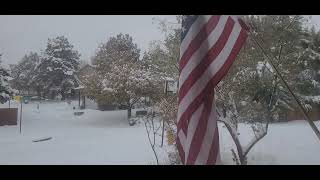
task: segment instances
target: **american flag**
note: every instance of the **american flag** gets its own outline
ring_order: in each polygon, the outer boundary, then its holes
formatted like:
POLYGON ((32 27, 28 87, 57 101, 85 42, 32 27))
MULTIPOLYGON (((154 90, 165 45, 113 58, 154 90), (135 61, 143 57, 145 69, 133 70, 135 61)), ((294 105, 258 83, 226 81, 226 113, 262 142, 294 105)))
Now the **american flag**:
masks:
POLYGON ((184 17, 183 15, 180 52, 179 69, 180 73, 179 80, 179 96, 177 135, 177 145, 180 157, 183 164, 192 165, 196 164, 201 165, 221 164, 219 148, 219 136, 217 124, 217 118, 214 99, 214 88, 227 73, 229 69, 244 43, 248 34, 247 32, 248 28, 242 20, 238 16, 228 15, 189 15, 184 17))

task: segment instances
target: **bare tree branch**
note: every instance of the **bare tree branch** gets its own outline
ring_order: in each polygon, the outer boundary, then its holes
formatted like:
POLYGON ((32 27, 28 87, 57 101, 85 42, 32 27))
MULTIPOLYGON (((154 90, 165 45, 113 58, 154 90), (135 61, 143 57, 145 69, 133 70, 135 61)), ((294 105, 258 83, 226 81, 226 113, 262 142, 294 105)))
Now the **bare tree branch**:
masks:
MULTIPOLYGON (((150 136, 150 131, 147 126, 147 123, 149 123, 149 115, 147 115, 146 120, 144 123, 146 130, 149 142, 150 145, 152 149, 156 159, 157 165, 159 165, 158 157, 156 152, 155 149, 155 145, 156 144, 152 143, 150 136)), ((153 117, 152 118, 153 120, 153 117)))
MULTIPOLYGON (((243 156, 247 156, 247 155, 254 145, 262 139, 267 133, 267 131, 264 131, 263 134, 260 135, 256 135, 256 132, 255 135, 256 138, 251 141, 248 145, 248 146, 244 151, 244 152, 243 156)), ((268 121, 267 124, 269 123, 268 121)))
POLYGON ((241 163, 241 164, 245 164, 245 160, 246 161, 243 155, 243 152, 241 144, 237 134, 234 133, 237 133, 233 131, 233 129, 230 124, 220 119, 218 119, 218 121, 224 123, 224 124, 228 130, 236 146, 238 154, 239 159, 241 163))

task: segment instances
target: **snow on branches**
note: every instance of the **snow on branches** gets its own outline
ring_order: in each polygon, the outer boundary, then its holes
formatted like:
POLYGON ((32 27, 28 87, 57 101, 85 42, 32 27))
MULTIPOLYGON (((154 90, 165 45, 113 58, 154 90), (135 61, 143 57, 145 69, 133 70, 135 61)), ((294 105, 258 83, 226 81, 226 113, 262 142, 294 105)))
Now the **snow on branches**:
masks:
MULTIPOLYGON (((15 90, 10 86, 9 82, 12 78, 11 79, 10 72, 8 70, 1 66, 1 60, 0 63, 0 103, 4 103, 11 98, 9 97, 12 96, 15 92, 15 90)), ((1 59, 1 55, 0 53, 0 57, 1 59)))

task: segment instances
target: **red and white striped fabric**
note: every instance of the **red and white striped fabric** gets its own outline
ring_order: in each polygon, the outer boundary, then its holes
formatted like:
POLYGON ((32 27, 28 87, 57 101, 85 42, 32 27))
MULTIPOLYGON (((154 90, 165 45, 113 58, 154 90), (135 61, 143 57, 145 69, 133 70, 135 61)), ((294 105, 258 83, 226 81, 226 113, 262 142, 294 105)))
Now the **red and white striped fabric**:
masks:
POLYGON ((215 109, 214 96, 214 88, 218 83, 227 73, 229 69, 244 43, 247 37, 247 32, 248 28, 237 16, 225 15, 203 15, 199 16, 184 16, 182 23, 179 69, 180 73, 179 80, 179 105, 178 110, 177 145, 180 157, 183 164, 192 165, 200 165, 221 164, 219 148, 219 136, 217 124, 217 117, 215 109))

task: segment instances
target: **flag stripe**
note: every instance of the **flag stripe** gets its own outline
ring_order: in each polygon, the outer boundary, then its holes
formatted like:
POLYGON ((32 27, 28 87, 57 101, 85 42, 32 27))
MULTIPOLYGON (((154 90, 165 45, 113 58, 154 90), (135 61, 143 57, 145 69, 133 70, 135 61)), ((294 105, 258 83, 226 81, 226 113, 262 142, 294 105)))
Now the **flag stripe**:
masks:
POLYGON ((216 58, 220 53, 225 46, 234 26, 234 21, 230 18, 227 22, 223 32, 216 43, 211 48, 208 52, 207 54, 201 61, 196 68, 194 68, 192 72, 190 74, 187 79, 181 86, 179 92, 179 104, 188 91, 201 76, 209 66, 216 58))
POLYGON ((215 87, 217 83, 218 84, 227 73, 236 57, 244 43, 247 37, 247 34, 245 30, 243 29, 241 29, 240 34, 238 37, 236 42, 228 58, 225 62, 225 65, 222 67, 220 72, 218 72, 222 74, 221 75, 216 77, 214 84, 215 87))
POLYGON ((180 47, 180 57, 181 59, 181 55, 184 54, 184 53, 188 47, 190 43, 196 36, 200 30, 199 26, 200 27, 201 27, 206 24, 208 20, 209 20, 211 16, 197 16, 197 17, 194 22, 191 26, 187 31, 188 31, 184 38, 182 40, 180 47))
POLYGON ((218 128, 215 129, 214 138, 212 139, 209 155, 206 163, 207 165, 211 165, 219 163, 221 163, 216 161, 220 161, 220 156, 218 155, 219 153, 219 132, 218 128))
MULTIPOLYGON (((213 74, 215 74, 213 77, 211 76, 208 77, 212 77, 205 87, 201 92, 190 104, 185 110, 183 114, 181 116, 179 121, 178 122, 178 128, 182 128, 182 129, 185 133, 186 131, 187 124, 186 119, 189 119, 196 109, 202 102, 205 95, 213 91, 213 89, 217 83, 221 80, 224 75, 228 70, 232 64, 232 62, 237 54, 240 50, 241 46, 244 42, 246 35, 245 33, 242 29, 237 39, 235 44, 232 49, 230 53, 228 53, 229 55, 226 59, 226 60, 222 67, 217 70, 219 71, 213 74)), ((191 90, 187 93, 194 93, 190 95, 192 95, 199 94, 195 92, 200 89, 198 88, 193 92, 191 90)), ((179 111, 181 107, 182 106, 179 106, 179 111)), ((200 86, 195 86, 197 87, 202 87, 200 86)), ((179 119, 179 115, 178 113, 178 117, 179 119)), ((181 104, 185 102, 180 103, 181 104)))
POLYGON ((219 133, 217 123, 217 112, 216 112, 213 92, 215 87, 227 73, 245 41, 247 37, 248 26, 235 15, 228 15, 212 16, 186 16, 182 22, 182 42, 180 48, 179 75, 179 84, 177 124, 177 146, 180 158, 183 164, 198 164, 202 165, 221 164, 219 148, 219 133))
POLYGON ((185 153, 185 157, 188 157, 189 153, 189 151, 193 137, 196 131, 196 129, 199 123, 200 119, 201 116, 204 109, 204 104, 202 104, 195 112, 190 119, 187 129, 188 129, 186 136, 186 142, 184 148, 185 153))
MULTIPOLYGON (((211 17, 207 23, 205 24, 197 35, 190 43, 188 47, 181 57, 181 59, 179 63, 179 70, 183 69, 184 67, 187 63, 190 58, 198 48, 199 48, 203 41, 207 39, 207 37, 214 28, 215 28, 219 21, 220 17, 221 16, 211 16, 211 17)), ((199 19, 201 19, 200 17, 199 19)))
POLYGON ((211 93, 211 95, 209 94, 207 98, 204 101, 204 108, 201 116, 199 120, 199 124, 196 128, 196 131, 192 139, 191 145, 193 148, 189 150, 189 153, 187 158, 186 164, 194 164, 194 162, 197 158, 198 154, 200 150, 203 138, 205 135, 205 131, 202 130, 206 129, 210 115, 212 107, 213 96, 211 93))
POLYGON ((176 143, 177 147, 181 162, 184 164, 185 164, 185 157, 184 148, 183 150, 182 145, 180 141, 180 137, 178 136, 176 140, 176 143))
POLYGON ((216 113, 215 112, 214 105, 211 106, 211 110, 210 119, 209 118, 208 123, 207 127, 202 131, 205 131, 205 135, 202 142, 201 143, 201 147, 199 150, 199 154, 196 159, 195 164, 206 164, 207 160, 208 160, 209 154, 211 151, 212 143, 218 143, 213 141, 215 134, 217 131, 216 113))
POLYGON ((208 50, 208 48, 212 47, 217 41, 222 33, 226 24, 228 19, 229 19, 228 16, 221 16, 219 21, 216 27, 210 34, 207 39, 203 42, 198 50, 192 55, 190 59, 184 67, 180 72, 179 83, 179 89, 184 82, 187 78, 192 70, 199 64, 201 59, 207 54, 208 50))
POLYGON ((180 140, 180 142, 182 146, 181 146, 184 151, 185 151, 185 146, 187 139, 187 138, 184 132, 183 131, 179 131, 178 134, 178 136, 180 140))
POLYGON ((231 51, 234 46, 239 34, 240 30, 241 30, 239 24, 235 24, 233 31, 229 37, 228 41, 223 49, 216 59, 217 60, 213 61, 207 69, 194 85, 192 86, 184 97, 184 98, 179 101, 178 118, 179 122, 178 123, 180 122, 180 118, 185 111, 195 98, 196 97, 201 93, 207 83, 210 81, 211 77, 215 75, 223 65, 228 57, 231 51))
MULTIPOLYGON (((195 23, 197 19, 198 19, 199 15, 186 15, 188 16, 183 16, 182 21, 182 27, 181 38, 181 42, 182 42, 180 47, 182 47, 183 41, 187 35, 193 35, 192 34, 194 33, 190 33, 188 34, 192 29, 195 30, 198 30, 200 26, 201 26, 201 24, 199 24, 195 23), (197 27, 195 26, 198 25, 199 25, 199 27, 197 27), (192 24, 193 26, 193 28, 192 28, 192 24), (193 24, 196 24, 196 25, 195 25, 193 24)), ((187 43, 186 41, 185 43, 187 43)))

